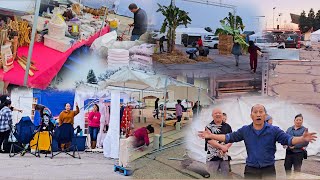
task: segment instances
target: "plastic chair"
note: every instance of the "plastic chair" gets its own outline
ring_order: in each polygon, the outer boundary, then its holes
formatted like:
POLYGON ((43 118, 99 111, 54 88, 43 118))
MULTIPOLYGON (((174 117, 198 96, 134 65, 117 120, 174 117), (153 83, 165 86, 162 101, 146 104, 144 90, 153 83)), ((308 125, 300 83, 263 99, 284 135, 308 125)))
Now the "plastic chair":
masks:
MULTIPOLYGON (((27 117, 22 117, 19 122, 15 125, 13 132, 12 132, 15 138, 16 138, 16 142, 12 142, 9 154, 9 157, 13 157, 17 155, 18 154, 24 155, 25 153, 29 153, 37 157, 41 157, 39 155, 39 150, 38 153, 36 148, 36 153, 32 153, 31 150, 31 148, 29 148, 29 144, 32 139, 33 139, 35 134, 37 133, 37 129, 36 127, 31 120, 30 117, 26 116, 27 117)), ((37 146, 37 144, 33 145, 36 146, 37 146)))

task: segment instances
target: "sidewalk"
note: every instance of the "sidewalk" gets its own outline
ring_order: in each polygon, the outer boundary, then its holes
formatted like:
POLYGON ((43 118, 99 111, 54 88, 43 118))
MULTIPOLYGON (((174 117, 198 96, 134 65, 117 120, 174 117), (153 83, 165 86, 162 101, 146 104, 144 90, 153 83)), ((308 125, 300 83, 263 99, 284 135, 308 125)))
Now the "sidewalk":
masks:
POLYGON ((80 152, 81 159, 75 159, 69 156, 62 154, 52 159, 48 158, 45 158, 45 155, 41 154, 41 159, 28 154, 22 157, 19 154, 15 157, 10 158, 8 154, 0 154, 1 167, 0 168, 0 179, 24 180, 29 179, 42 180, 44 179, 53 180, 57 179, 62 180, 89 180, 94 179, 98 180, 109 179, 130 179, 130 177, 124 176, 114 172, 113 167, 115 162, 104 157, 102 153, 90 153, 80 152))

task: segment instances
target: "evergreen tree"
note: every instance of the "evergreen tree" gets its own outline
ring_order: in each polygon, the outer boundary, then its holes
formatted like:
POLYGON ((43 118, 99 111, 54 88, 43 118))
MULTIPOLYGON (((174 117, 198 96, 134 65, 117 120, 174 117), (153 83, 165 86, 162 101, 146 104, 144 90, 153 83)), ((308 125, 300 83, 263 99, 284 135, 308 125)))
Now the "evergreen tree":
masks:
POLYGON ((314 30, 315 31, 320 29, 320 10, 319 10, 316 15, 315 19, 315 23, 314 30))
POLYGON ((306 16, 306 12, 304 11, 303 11, 300 16, 299 21, 299 28, 302 33, 304 33, 308 31, 308 30, 312 27, 308 26, 308 21, 306 16))
POLYGON ((97 84, 97 79, 92 69, 90 70, 89 71, 87 77, 87 83, 93 84, 97 84))
POLYGON ((310 29, 316 25, 315 20, 315 13, 313 9, 314 8, 311 8, 308 14, 307 22, 309 23, 307 23, 310 29))

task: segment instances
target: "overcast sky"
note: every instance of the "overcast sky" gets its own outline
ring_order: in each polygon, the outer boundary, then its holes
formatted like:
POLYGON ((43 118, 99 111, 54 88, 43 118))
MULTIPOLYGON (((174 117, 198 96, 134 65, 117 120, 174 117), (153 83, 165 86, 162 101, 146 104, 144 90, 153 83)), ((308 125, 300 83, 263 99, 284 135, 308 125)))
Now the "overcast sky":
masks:
MULTIPOLYGON (((314 11, 317 12, 320 8, 320 0, 306 0, 302 1, 294 0, 270 0, 266 1, 258 0, 212 0, 210 1, 223 3, 237 6, 237 15, 241 16, 246 27, 245 30, 252 30, 256 31, 266 27, 271 28, 273 27, 273 12, 274 14, 274 27, 279 23, 282 27, 286 24, 290 24, 291 20, 290 13, 300 14, 304 10, 308 13, 311 7, 319 7, 314 11), (281 17, 278 16, 279 13, 283 13, 281 17), (275 10, 272 9, 276 6, 275 10), (257 17, 259 16, 265 16, 263 17, 257 17)), ((214 29, 221 26, 219 20, 220 20, 227 16, 231 9, 188 2, 181 0, 176 0, 176 6, 188 12, 192 20, 190 27, 206 27, 208 26, 214 29)), ((137 4, 140 7, 146 10, 150 21, 158 28, 160 28, 163 20, 162 14, 154 12, 158 9, 157 3, 164 5, 169 5, 171 0, 120 0, 118 8, 118 12, 123 15, 132 16, 132 13, 128 9, 128 5, 133 2, 137 4)), ((82 0, 83 3, 99 6, 106 4, 111 4, 116 0, 82 0)), ((193 0, 196 1, 206 1, 204 0, 193 0)), ((298 26, 289 26, 293 28, 298 26)))

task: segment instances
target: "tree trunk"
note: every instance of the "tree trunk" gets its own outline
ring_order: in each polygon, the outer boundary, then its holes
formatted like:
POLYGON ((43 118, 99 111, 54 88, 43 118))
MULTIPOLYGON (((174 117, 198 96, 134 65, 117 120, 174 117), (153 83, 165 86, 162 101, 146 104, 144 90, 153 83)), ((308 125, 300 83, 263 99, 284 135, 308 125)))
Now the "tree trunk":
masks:
POLYGON ((171 37, 172 39, 171 32, 171 28, 169 27, 167 35, 168 39, 167 44, 167 52, 170 53, 171 51, 170 52, 171 48, 171 37))
POLYGON ((172 31, 172 51, 176 50, 175 49, 175 45, 176 35, 176 28, 178 27, 174 27, 172 31))

